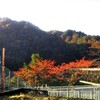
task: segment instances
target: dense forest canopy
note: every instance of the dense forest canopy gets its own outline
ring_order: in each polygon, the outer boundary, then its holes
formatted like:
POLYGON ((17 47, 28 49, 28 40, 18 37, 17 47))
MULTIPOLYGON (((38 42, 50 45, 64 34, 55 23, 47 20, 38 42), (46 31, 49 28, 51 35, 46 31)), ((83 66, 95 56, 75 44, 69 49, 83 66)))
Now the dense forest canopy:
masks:
POLYGON ((6 61, 5 66, 9 68, 11 70, 16 70, 24 65, 22 64, 25 63, 29 63, 30 59, 31 59, 31 55, 36 53, 40 55, 43 59, 50 59, 55 61, 57 65, 62 63, 65 62, 69 62, 77 60, 75 59, 80 59, 86 56, 86 59, 97 59, 98 63, 100 60, 100 36, 93 36, 87 35, 83 32, 78 32, 74 30, 68 30, 64 32, 60 31, 52 30, 48 32, 46 32, 42 30, 38 27, 29 22, 23 21, 15 21, 8 18, 0 18, 0 51, 1 53, 3 46, 6 50, 6 61))

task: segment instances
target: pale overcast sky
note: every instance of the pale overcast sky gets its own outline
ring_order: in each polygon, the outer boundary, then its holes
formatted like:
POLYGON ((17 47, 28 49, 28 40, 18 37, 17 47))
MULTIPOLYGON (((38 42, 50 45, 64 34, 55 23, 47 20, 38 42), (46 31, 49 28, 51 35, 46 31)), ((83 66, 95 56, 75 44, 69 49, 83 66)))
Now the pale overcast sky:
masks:
POLYGON ((28 21, 39 27, 39 28, 45 30, 43 31, 56 30, 65 31, 69 29, 75 30, 77 31, 81 31, 89 35, 100 35, 100 0, 0 0, 0 16, 1 18, 6 17, 10 18, 10 19, 19 21, 22 20, 28 21))

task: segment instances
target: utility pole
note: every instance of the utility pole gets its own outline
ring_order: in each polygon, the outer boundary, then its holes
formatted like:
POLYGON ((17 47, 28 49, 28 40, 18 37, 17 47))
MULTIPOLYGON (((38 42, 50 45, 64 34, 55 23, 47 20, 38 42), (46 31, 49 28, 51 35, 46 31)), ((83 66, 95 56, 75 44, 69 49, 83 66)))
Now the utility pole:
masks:
POLYGON ((2 51, 2 88, 1 86, 2 90, 2 93, 4 91, 4 87, 5 83, 4 85, 5 77, 5 48, 3 48, 2 51))

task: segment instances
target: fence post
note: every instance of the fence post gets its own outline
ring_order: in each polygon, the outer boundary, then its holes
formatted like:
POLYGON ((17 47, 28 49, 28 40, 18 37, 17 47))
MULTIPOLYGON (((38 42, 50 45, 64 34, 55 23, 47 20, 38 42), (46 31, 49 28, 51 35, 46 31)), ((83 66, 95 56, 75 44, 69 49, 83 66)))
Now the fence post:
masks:
POLYGON ((9 86, 8 88, 10 89, 11 82, 10 81, 10 74, 11 74, 9 70, 9 84, 8 82, 9 86))
POLYGON ((93 88, 91 91, 91 96, 92 98, 90 99, 93 99, 93 88))
POLYGON ((2 90, 3 93, 4 89, 5 85, 4 87, 5 83, 4 84, 5 80, 5 65, 4 67, 5 63, 5 48, 3 48, 2 51, 2 88, 1 86, 2 90))
POLYGON ((19 78, 17 76, 17 89, 19 86, 19 78))

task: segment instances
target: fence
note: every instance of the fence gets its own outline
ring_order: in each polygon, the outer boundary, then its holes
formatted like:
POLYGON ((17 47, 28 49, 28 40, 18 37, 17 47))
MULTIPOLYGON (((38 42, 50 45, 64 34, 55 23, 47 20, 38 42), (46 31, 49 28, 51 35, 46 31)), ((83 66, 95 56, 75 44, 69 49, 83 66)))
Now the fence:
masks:
POLYGON ((19 78, 19 77, 14 74, 13 75, 13 71, 12 73, 9 69, 5 68, 4 79, 4 90, 2 91, 2 87, 1 89, 2 85, 2 77, 1 66, 0 69, 0 92, 2 92, 9 90, 11 90, 23 87, 31 87, 31 85, 27 82, 19 78))
POLYGON ((52 87, 48 87, 48 92, 50 96, 58 96, 56 97, 60 96, 67 97, 80 98, 84 98, 85 99, 86 98, 87 99, 100 100, 100 87, 87 85, 86 86, 84 85, 80 86, 73 86, 69 87, 65 86, 59 87, 61 86, 56 87, 58 86, 52 87))

